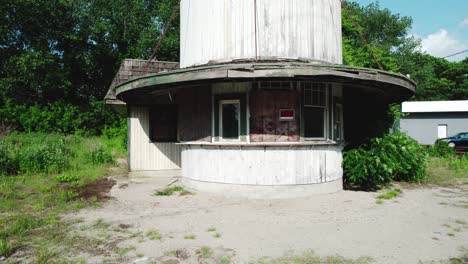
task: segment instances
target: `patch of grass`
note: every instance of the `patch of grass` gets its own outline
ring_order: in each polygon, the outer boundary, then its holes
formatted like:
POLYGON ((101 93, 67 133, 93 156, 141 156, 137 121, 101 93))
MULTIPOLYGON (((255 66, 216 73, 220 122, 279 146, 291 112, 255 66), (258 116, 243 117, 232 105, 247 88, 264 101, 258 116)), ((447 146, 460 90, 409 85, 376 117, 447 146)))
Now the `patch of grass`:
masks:
POLYGON ((438 240, 440 239, 436 237, 432 237, 433 240, 438 240))
POLYGON ((216 230, 216 228, 215 227, 211 227, 207 229, 207 232, 215 232, 216 230))
POLYGON ((461 232, 462 230, 462 229, 458 227, 459 228, 454 228, 453 231, 457 232, 461 232))
POLYGON ((446 234, 449 236, 454 237, 455 235, 456 234, 450 232, 446 234))
MULTIPOLYGON (((21 134, 12 134, 0 139, 0 168, 0 207, 0 255, 12 257, 12 253, 20 251, 20 255, 30 262, 43 263, 65 259, 61 262, 71 262, 67 258, 71 252, 80 253, 79 248, 80 241, 91 241, 91 239, 76 239, 72 242, 68 243, 72 236, 69 220, 62 219, 60 215, 89 206, 94 206, 100 204, 100 199, 94 193, 87 196, 83 196, 89 185, 104 178, 109 172, 110 164, 88 160, 93 146, 101 145, 101 150, 114 156, 125 155, 125 151, 115 149, 111 139, 100 137, 85 138, 80 136, 66 136, 54 134, 32 133, 21 134), (2 155, 5 151, 9 155, 9 159, 3 163, 2 155)), ((99 228, 106 228, 103 223, 98 223, 99 228)), ((107 244, 105 240, 99 240, 99 244, 107 244)), ((97 247, 91 248, 87 245, 87 250, 96 250, 97 247)), ((10 262, 17 262, 14 258, 10 262)))
POLYGON ((111 224, 104 221, 104 220, 100 218, 101 219, 97 219, 93 225, 94 228, 107 229, 111 226, 111 224))
POLYGON ((381 199, 388 200, 395 198, 401 195, 402 191, 399 189, 394 189, 390 190, 385 193, 378 196, 377 195, 377 199, 381 199))
POLYGON ((451 228, 452 227, 448 224, 443 224, 442 226, 447 228, 451 228))
POLYGON ((456 220, 455 223, 462 225, 467 225, 467 222, 462 220, 456 220))
POLYGON ((185 234, 184 239, 188 240, 192 240, 196 239, 196 236, 192 234, 188 235, 186 235, 185 234))
POLYGON ((224 257, 219 260, 219 264, 231 264, 232 262, 230 257, 224 257))
POLYGON ((147 234, 145 234, 148 239, 153 240, 161 240, 161 236, 157 230, 153 229, 150 230, 145 233, 147 234))
POLYGON ((463 158, 448 157, 450 158, 439 158, 435 157, 428 163, 428 167, 426 171, 426 183, 450 187, 456 186, 461 182, 466 182, 468 178, 468 155, 464 155, 463 158))
POLYGON ((209 258, 212 254, 212 250, 208 247, 204 246, 206 247, 202 247, 200 250, 201 257, 204 259, 209 258))
POLYGON ((222 237, 221 236, 221 234, 219 233, 215 233, 213 236, 213 237, 218 238, 222 237))
POLYGON ((379 205, 384 203, 382 199, 377 199, 376 202, 376 204, 380 204, 379 205))
POLYGON ((56 259, 59 254, 59 252, 55 249, 47 247, 41 247, 43 248, 39 248, 36 253, 36 263, 39 264, 46 264, 50 263, 55 259, 56 259))
POLYGON ((444 206, 449 204, 446 202, 440 202, 439 205, 444 205, 444 206))
POLYGON ((134 246, 129 246, 127 247, 120 248, 119 247, 118 252, 120 255, 125 255, 132 251, 135 251, 136 249, 136 247, 134 246))
POLYGON ((310 251, 299 255, 289 255, 282 257, 273 259, 271 258, 262 258, 256 263, 261 264, 288 264, 292 263, 297 264, 313 264, 317 263, 324 264, 339 264, 337 263, 344 264, 365 264, 376 263, 373 259, 369 257, 361 257, 357 259, 350 259, 339 256, 333 256, 321 257, 317 255, 314 252, 310 251))
POLYGON ((10 255, 12 253, 12 249, 8 242, 5 238, 0 238, 0 256, 2 256, 6 257, 10 255))
POLYGON ((153 194, 156 196, 170 196, 174 194, 175 193, 180 193, 184 191, 185 189, 181 186, 171 186, 173 187, 168 187, 162 190, 158 190, 153 194))

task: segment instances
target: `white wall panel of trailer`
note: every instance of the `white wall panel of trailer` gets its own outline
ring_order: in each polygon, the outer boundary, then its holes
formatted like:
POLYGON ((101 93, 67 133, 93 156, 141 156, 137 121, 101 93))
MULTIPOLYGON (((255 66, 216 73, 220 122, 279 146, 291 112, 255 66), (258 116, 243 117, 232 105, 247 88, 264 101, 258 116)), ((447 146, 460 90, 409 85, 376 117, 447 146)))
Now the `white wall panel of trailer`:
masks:
POLYGON ((308 59, 319 60, 338 64, 342 64, 341 0, 257 0, 255 5, 255 1, 251 0, 181 0, 181 68, 205 64, 211 61, 229 61, 240 59, 270 58, 274 57, 292 59, 308 59))
POLYGON ((134 107, 130 107, 129 138, 129 166, 131 171, 159 171, 180 170, 181 158, 181 147, 173 143, 154 143, 150 141, 149 133, 150 129, 149 122, 149 112, 147 107, 134 107))

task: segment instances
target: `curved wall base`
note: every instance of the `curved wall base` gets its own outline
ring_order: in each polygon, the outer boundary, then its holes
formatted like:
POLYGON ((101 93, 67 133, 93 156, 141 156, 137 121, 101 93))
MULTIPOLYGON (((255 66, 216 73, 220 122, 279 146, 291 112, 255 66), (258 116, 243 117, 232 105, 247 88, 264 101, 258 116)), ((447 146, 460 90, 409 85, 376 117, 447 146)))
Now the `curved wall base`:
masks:
POLYGON ((310 196, 316 194, 321 194, 334 193, 343 190, 343 184, 342 179, 324 183, 299 185, 292 185, 272 186, 225 184, 221 183, 205 182, 193 180, 184 177, 182 182, 185 187, 192 190, 210 193, 230 197, 241 197, 253 199, 286 199, 304 197, 310 196))

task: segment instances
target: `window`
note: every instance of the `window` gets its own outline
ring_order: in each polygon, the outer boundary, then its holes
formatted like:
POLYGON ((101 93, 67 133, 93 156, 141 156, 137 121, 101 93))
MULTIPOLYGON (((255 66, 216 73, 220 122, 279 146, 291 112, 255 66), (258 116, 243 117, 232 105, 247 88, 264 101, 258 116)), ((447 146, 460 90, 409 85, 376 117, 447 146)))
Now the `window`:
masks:
POLYGON ((291 82, 287 81, 261 81, 257 83, 254 83, 254 88, 257 87, 261 90, 289 90, 293 87, 291 82))
POLYGON ((150 138, 152 142, 177 142, 177 105, 162 105, 151 108, 150 115, 150 138))
POLYGON ((342 104, 336 103, 333 110, 334 124, 334 135, 335 141, 340 141, 344 140, 343 129, 343 115, 342 104))
POLYGON ((241 123, 240 114, 240 100, 221 100, 219 104, 219 126, 220 136, 222 140, 239 140, 240 136, 240 121, 241 123))
POLYGON ((303 112, 304 128, 304 137, 310 139, 325 139, 326 127, 326 120, 327 98, 327 88, 325 84, 301 83, 301 86, 304 92, 303 112))

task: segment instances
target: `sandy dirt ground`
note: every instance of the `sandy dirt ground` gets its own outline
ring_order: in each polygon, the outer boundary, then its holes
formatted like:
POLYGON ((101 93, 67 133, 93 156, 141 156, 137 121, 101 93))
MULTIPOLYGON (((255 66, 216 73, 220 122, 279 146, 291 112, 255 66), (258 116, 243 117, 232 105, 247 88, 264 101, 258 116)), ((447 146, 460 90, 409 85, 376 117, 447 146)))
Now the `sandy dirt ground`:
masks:
MULTIPOLYGON (((372 257, 376 263, 430 263, 458 256, 468 247, 468 194, 467 185, 460 188, 425 187, 415 188, 404 188, 401 196, 391 200, 385 200, 383 204, 376 204, 377 193, 346 191, 333 194, 311 196, 306 198, 286 200, 254 200, 221 197, 198 193, 192 195, 154 196, 155 190, 164 188, 171 180, 132 179, 120 178, 110 193, 111 199, 101 207, 82 210, 69 217, 84 219, 80 226, 90 226, 99 221, 111 227, 123 226, 135 234, 119 242, 119 247, 127 249, 125 261, 132 263, 176 263, 180 260, 161 257, 179 249, 192 250, 206 247, 216 254, 224 254, 234 263, 248 263, 263 257, 279 257, 290 252, 300 253, 312 250, 320 256, 340 255, 347 258, 372 257), (159 234, 154 237, 155 230, 159 234)), ((101 262, 100 256, 87 256, 89 261, 101 262)))

